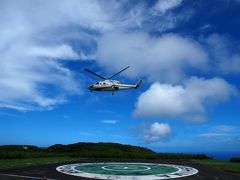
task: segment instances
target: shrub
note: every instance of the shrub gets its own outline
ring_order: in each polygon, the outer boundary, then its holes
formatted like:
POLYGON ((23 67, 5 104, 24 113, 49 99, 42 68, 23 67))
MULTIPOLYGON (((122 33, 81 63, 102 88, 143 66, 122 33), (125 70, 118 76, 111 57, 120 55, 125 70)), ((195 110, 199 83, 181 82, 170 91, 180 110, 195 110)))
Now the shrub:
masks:
POLYGON ((240 157, 232 157, 231 159, 230 157, 230 162, 240 163, 238 162, 240 162, 240 157))

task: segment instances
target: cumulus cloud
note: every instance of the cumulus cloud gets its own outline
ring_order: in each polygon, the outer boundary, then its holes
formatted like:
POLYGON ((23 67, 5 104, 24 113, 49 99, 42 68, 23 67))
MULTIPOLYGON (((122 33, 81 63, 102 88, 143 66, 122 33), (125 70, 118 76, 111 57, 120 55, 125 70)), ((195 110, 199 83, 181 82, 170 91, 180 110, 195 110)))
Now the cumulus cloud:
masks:
POLYGON ((167 11, 177 7, 182 3, 182 0, 157 0, 159 1, 155 4, 154 9, 161 12, 161 13, 165 13, 167 11))
POLYGON ((74 19, 76 11, 84 13, 75 17, 86 19, 85 21, 80 21, 82 26, 91 26, 87 23, 92 23, 91 27, 101 29, 107 27, 105 21, 101 24, 93 24, 98 17, 88 11, 84 12, 78 9, 80 6, 85 9, 89 8, 94 10, 94 12, 101 14, 98 9, 98 5, 94 4, 79 3, 75 0, 68 4, 63 2, 51 1, 46 3, 38 1, 1 1, 0 9, 3 14, 0 18, 1 29, 0 30, 0 65, 1 69, 0 74, 0 107, 24 110, 49 109, 55 105, 66 102, 66 95, 79 94, 80 87, 75 79, 74 73, 58 60, 76 60, 86 58, 81 51, 77 52, 69 45, 60 30, 60 28, 73 23, 77 23, 80 19, 74 19))
POLYGON ((171 135, 171 129, 169 125, 165 123, 161 123, 155 122, 154 123, 149 126, 149 127, 145 129, 144 140, 147 142, 153 142, 161 140, 161 139, 166 137, 170 135, 171 135))
POLYGON ((188 38, 185 38, 175 34, 168 34, 158 37, 152 37, 145 33, 128 33, 115 32, 106 34, 100 39, 98 43, 97 56, 98 62, 102 65, 108 67, 110 70, 109 64, 111 64, 111 69, 117 70, 127 65, 131 65, 131 69, 128 70, 127 75, 135 78, 140 76, 144 76, 148 77, 150 81, 158 80, 174 82, 178 82, 185 78, 186 74, 186 68, 198 69, 202 70, 206 68, 208 59, 207 55, 196 41, 188 38))
POLYGON ((124 24, 119 23, 122 19, 115 14, 121 13, 121 3, 91 0, 89 1, 79 1, 77 0, 63 1, 52 0, 47 2, 23 0, 24 1, 1 1, 0 6, 0 10, 3 14, 0 18, 0 65, 1 69, 0 76, 0 107, 12 108, 20 110, 29 110, 47 108, 52 108, 52 106, 66 102, 66 96, 73 94, 80 94, 81 89, 79 85, 80 82, 76 80, 74 74, 61 60, 81 60, 90 59, 94 57, 93 53, 95 46, 97 36, 102 33, 113 29, 117 26, 128 26, 128 24, 124 24), (72 41, 76 42, 78 39, 77 50, 75 45, 72 41), (110 6, 115 11, 109 11, 110 6), (107 2, 109 6, 105 6, 107 2), (92 53, 86 52, 88 50, 92 53))
POLYGON ((237 91, 234 87, 221 78, 201 79, 194 77, 193 78, 186 80, 183 85, 179 85, 161 84, 157 82, 151 85, 149 89, 140 95, 136 104, 135 115, 143 117, 162 117, 179 118, 184 119, 195 122, 200 122, 206 120, 206 107, 208 107, 224 101, 228 100, 231 96, 236 95, 237 91))
MULTIPOLYGON (((0 4, 0 10, 3 14, 0 17, 0 66, 2 69, 0 73, 0 107, 6 107, 18 109, 28 109, 39 106, 44 108, 48 108, 56 104, 62 103, 66 101, 66 95, 78 92, 80 88, 76 80, 73 72, 63 64, 62 60, 83 60, 96 58, 96 62, 104 66, 108 67, 108 70, 118 70, 127 65, 133 66, 126 74, 130 77, 146 76, 150 81, 173 82, 179 82, 189 75, 187 69, 196 70, 204 70, 207 68, 208 56, 198 42, 186 37, 182 37, 175 34, 166 34, 159 37, 155 37, 145 33, 137 33, 138 31, 131 32, 131 30, 139 30, 148 32, 147 27, 161 29, 160 25, 155 26, 156 21, 161 21, 161 26, 165 26, 170 28, 175 27, 176 19, 173 14, 167 16, 152 13, 152 9, 156 8, 160 11, 165 12, 178 6, 183 2, 180 0, 159 1, 152 7, 148 7, 144 2, 140 2, 130 7, 126 8, 127 1, 98 1, 94 0, 84 1, 73 0, 67 1, 62 1, 52 0, 47 2, 43 2, 39 0, 7 1, 2 0, 0 4), (47 92, 48 85, 52 87, 53 92, 47 92), (125 32, 113 32, 117 30, 125 32)), ((236 53, 227 64, 220 63, 219 69, 223 68, 227 68, 234 72, 239 72, 238 63, 239 55, 236 53)), ((215 48, 216 40, 209 38, 209 44, 215 48)))
POLYGON ((0 76, 0 107, 5 107, 24 110, 40 107, 41 108, 49 108, 56 104, 62 103, 66 101, 65 95, 79 92, 78 81, 76 81, 74 74, 61 60, 80 60, 93 59, 95 56, 96 42, 101 34, 118 29, 130 29, 142 27, 142 23, 147 21, 145 14, 147 10, 143 2, 138 3, 129 8, 125 8, 127 2, 123 1, 99 1, 95 0, 83 1, 74 0, 66 1, 61 1, 53 0, 46 2, 38 0, 32 1, 28 0, 18 1, 8 1, 3 0, 0 4, 0 10, 3 14, 0 18, 0 65, 1 69, 0 76), (51 92, 47 91, 49 87, 51 85, 51 92))

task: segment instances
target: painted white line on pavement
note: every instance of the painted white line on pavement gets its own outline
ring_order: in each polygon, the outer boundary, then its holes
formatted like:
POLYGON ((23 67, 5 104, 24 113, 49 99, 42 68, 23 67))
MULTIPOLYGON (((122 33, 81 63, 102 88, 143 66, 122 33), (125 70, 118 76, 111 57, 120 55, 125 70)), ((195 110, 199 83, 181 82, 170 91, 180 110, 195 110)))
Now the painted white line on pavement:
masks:
POLYGON ((55 179, 51 179, 43 177, 44 178, 40 177, 26 176, 22 175, 8 174, 4 174, 0 173, 0 175, 8 176, 13 177, 26 178, 35 179, 48 180, 57 180, 55 179))

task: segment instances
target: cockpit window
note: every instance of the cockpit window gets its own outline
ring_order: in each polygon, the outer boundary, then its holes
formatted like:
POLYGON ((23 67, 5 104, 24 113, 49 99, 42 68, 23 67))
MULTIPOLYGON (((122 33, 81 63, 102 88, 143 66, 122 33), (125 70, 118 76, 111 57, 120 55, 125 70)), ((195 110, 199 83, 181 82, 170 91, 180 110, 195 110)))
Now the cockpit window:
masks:
POLYGON ((96 85, 99 85, 99 82, 97 82, 96 85))

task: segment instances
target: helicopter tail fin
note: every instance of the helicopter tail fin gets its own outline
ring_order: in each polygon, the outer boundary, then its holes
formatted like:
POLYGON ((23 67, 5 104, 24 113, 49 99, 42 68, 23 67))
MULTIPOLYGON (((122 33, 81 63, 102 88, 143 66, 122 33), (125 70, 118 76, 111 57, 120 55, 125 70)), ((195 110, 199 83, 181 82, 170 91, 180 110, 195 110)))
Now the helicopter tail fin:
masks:
POLYGON ((139 79, 135 85, 135 89, 137 89, 142 82, 143 80, 141 78, 140 81, 139 79))

